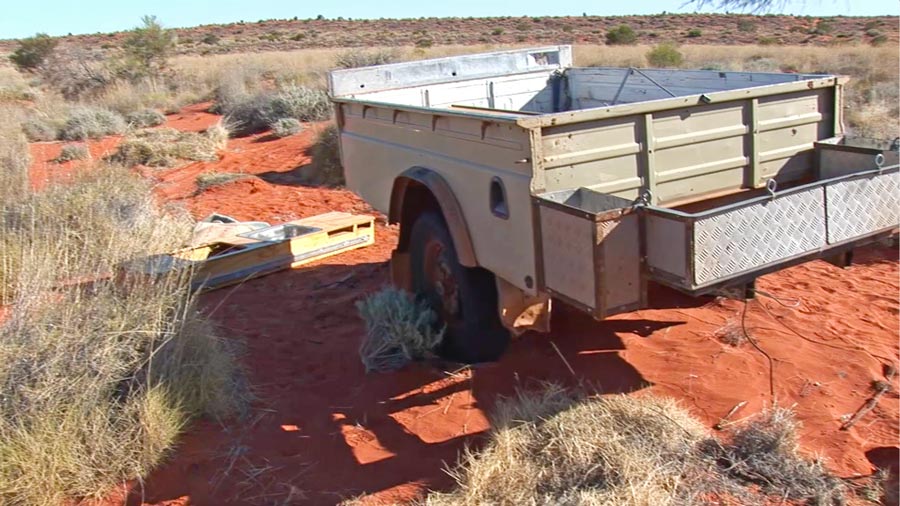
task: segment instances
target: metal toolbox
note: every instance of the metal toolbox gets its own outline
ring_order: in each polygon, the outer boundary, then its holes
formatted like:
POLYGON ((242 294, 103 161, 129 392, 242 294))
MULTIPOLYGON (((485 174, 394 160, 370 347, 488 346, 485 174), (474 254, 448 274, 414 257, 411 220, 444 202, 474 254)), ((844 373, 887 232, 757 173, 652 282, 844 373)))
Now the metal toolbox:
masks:
POLYGON ((599 319, 610 315, 642 308, 646 301, 646 291, 641 264, 641 246, 640 217, 631 201, 585 188, 541 194, 533 199, 536 210, 538 241, 538 288, 564 301, 588 312, 599 319))

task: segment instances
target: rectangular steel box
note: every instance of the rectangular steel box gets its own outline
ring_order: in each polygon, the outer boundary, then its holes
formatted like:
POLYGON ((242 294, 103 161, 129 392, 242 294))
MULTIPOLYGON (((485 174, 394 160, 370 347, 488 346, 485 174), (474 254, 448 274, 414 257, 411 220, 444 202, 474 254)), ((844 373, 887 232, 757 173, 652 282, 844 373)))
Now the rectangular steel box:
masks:
POLYGON ((641 265, 641 243, 640 218, 632 202, 622 198, 605 194, 585 188, 541 194, 533 199, 538 222, 538 287, 568 303, 587 311, 598 319, 611 315, 642 308, 646 301, 646 291, 641 265))

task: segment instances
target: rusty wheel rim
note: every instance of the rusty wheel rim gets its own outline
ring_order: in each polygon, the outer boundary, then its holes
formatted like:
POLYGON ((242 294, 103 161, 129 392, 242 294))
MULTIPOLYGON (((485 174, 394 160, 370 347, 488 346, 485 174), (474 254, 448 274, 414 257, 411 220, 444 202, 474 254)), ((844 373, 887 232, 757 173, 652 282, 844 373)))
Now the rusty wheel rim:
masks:
POLYGON ((426 243, 424 251, 424 277, 428 287, 435 297, 436 308, 445 321, 457 320, 460 312, 458 283, 453 273, 451 259, 445 246, 437 240, 431 240, 426 243))

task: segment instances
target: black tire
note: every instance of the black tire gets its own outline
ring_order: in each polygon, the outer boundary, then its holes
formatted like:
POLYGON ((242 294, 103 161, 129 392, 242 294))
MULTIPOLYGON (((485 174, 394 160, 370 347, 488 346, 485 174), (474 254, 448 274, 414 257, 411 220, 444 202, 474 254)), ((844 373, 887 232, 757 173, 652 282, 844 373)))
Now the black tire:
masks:
POLYGON ((497 360, 509 344, 509 333, 501 324, 498 313, 498 300, 494 275, 485 269, 464 267, 459 263, 451 236, 441 215, 430 212, 420 215, 413 225, 410 238, 410 254, 412 286, 417 295, 424 297, 438 313, 446 327, 444 339, 438 351, 445 358, 466 363, 474 363, 497 360))

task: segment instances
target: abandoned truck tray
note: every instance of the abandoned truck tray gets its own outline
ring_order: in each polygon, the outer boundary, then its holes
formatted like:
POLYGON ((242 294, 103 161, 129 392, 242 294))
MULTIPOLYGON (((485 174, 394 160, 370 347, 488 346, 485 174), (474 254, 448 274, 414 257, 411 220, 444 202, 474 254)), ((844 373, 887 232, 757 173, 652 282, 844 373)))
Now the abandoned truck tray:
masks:
POLYGON ((507 335, 494 328, 547 330, 551 297, 561 299, 599 318, 644 306, 647 281, 659 282, 695 295, 751 285, 755 277, 811 258, 830 258, 895 231, 898 223, 898 143, 848 138, 842 122, 842 94, 848 76, 595 67, 574 68, 569 46, 552 46, 334 71, 328 79, 340 132, 341 154, 349 187, 400 225, 400 239, 391 261, 394 283, 432 299, 448 326, 449 349, 466 360, 490 359, 502 351, 507 335))

